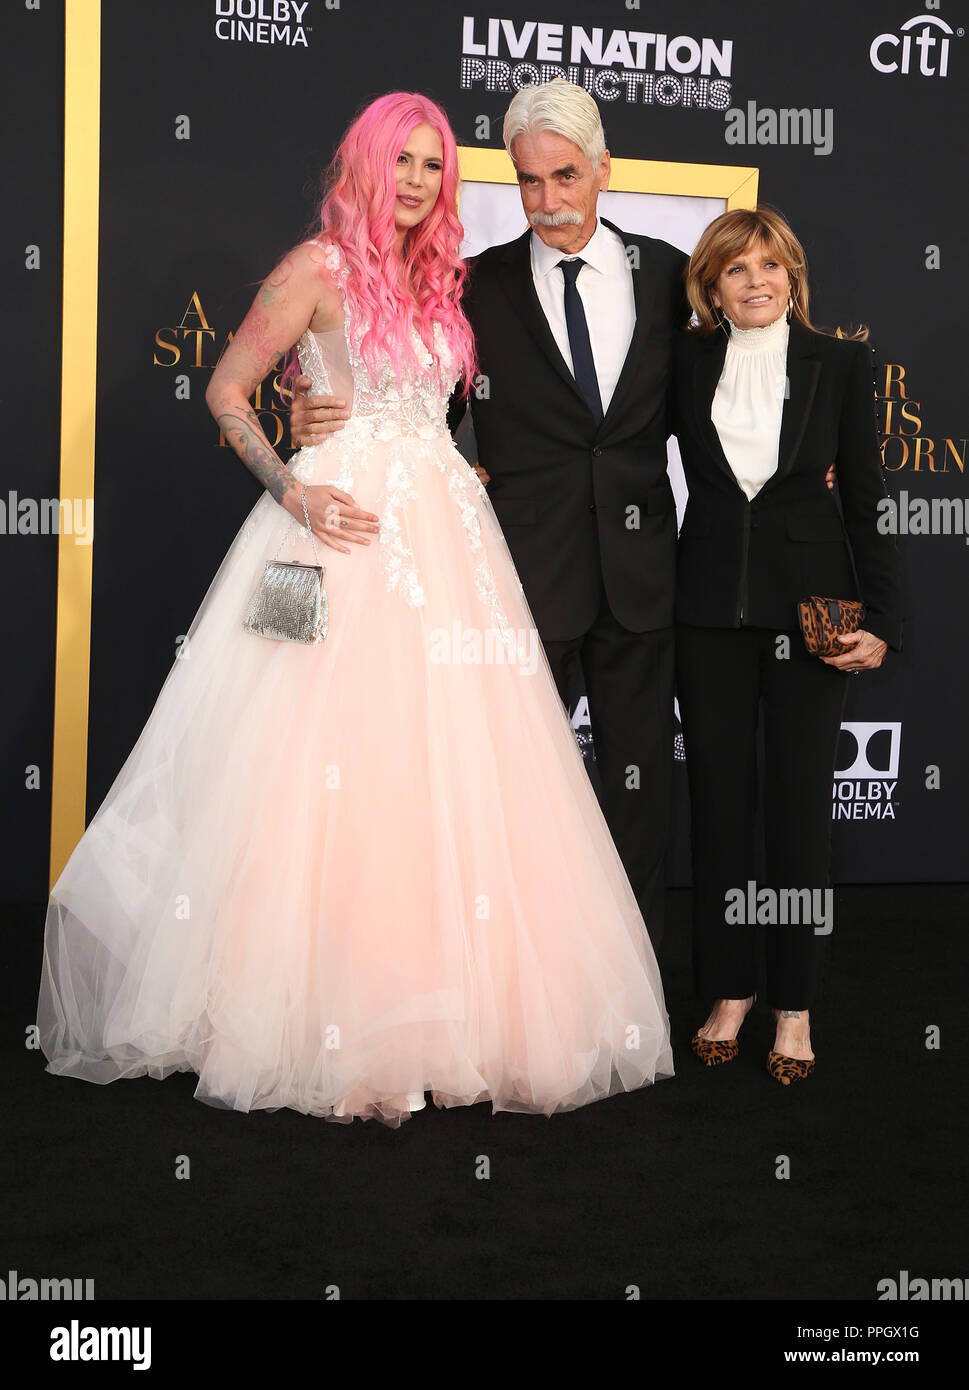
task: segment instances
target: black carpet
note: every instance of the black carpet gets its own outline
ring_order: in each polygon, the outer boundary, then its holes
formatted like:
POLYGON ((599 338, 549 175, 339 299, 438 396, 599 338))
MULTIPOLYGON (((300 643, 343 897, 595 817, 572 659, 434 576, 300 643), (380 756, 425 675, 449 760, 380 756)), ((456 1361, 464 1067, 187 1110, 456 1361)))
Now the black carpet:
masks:
POLYGON ((440 1111, 430 1106, 395 1131, 372 1122, 337 1125, 287 1111, 244 1115, 195 1102, 192 1074, 124 1081, 103 1087, 46 1074, 42 1055, 23 1046, 36 1004, 43 907, 8 909, 5 918, 2 1169, 7 1196, 1 1274, 94 1279, 96 1299, 323 1299, 335 1285, 341 1299, 624 1300, 634 1285, 642 1299, 876 1299, 880 1279, 969 1277, 966 1238, 968 886, 839 888, 824 999, 812 1017, 817 1073, 804 1085, 782 1089, 764 1070, 773 1022, 759 1005, 745 1022, 740 1060, 709 1072, 690 1054, 689 1037, 706 1012, 691 996, 688 936, 689 893, 671 892, 670 922, 660 955, 674 1030, 675 1078, 553 1118, 492 1113, 487 1105, 440 1111), (931 1024, 941 1030, 938 1050, 924 1045, 931 1024), (175 1177, 180 1155, 189 1160, 190 1178, 175 1177))

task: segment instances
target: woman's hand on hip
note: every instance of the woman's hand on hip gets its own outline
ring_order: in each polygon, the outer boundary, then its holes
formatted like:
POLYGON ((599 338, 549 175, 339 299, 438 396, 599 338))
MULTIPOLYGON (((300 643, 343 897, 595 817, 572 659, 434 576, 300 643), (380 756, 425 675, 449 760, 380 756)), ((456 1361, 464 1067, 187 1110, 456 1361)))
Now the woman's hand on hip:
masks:
POLYGON ((839 636, 838 640, 845 646, 845 650, 841 655, 821 658, 824 662, 839 669, 851 672, 877 669, 882 663, 887 652, 887 643, 862 628, 853 633, 839 636))
MULTIPOLYGON (((314 535, 331 547, 350 554, 349 549, 341 540, 368 545, 370 536, 379 532, 379 519, 375 514, 360 508, 349 494, 330 485, 306 486, 306 506, 314 535)), ((305 528, 305 520, 302 508, 302 487, 291 488, 286 497, 285 507, 305 528)))

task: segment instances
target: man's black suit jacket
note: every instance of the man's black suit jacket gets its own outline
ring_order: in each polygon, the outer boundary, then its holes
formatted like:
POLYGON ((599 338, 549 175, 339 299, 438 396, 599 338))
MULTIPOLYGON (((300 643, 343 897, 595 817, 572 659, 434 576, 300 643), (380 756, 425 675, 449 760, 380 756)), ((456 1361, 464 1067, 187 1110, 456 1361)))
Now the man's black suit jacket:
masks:
MULTIPOLYGON (((463 303, 475 335, 483 386, 470 396, 479 460, 491 478, 488 494, 507 541, 540 635, 545 641, 568 640, 589 630, 599 611, 603 583, 612 613, 625 628, 637 632, 666 627, 673 622, 676 533, 675 505, 667 474, 666 440, 671 431, 669 394, 673 332, 689 318, 682 280, 685 255, 663 241, 624 233, 603 220, 624 242, 632 266, 636 321, 624 366, 603 421, 598 427, 555 342, 534 286, 530 256, 530 230, 509 244, 490 248, 472 262, 463 303)), ((448 420, 453 431, 464 412, 465 404, 453 396, 448 420)))
POLYGON ((795 630, 797 602, 810 595, 841 599, 861 597, 869 612, 863 627, 898 650, 902 631, 898 552, 893 537, 878 530, 877 505, 886 495, 876 434, 871 349, 863 342, 846 340, 812 331, 795 319, 790 324, 787 360, 787 395, 783 406, 777 470, 749 503, 729 466, 710 413, 726 355, 727 335, 721 330, 706 340, 689 331, 675 334, 674 423, 690 495, 679 541, 676 612, 678 620, 701 626, 730 627, 744 625, 795 630), (841 511, 825 483, 825 472, 835 462, 841 511))

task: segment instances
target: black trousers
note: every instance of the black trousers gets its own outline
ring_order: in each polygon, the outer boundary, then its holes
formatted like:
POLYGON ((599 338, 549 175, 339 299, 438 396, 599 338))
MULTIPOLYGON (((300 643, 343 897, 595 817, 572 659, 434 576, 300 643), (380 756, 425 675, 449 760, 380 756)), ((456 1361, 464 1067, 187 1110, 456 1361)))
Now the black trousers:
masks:
POLYGON ((839 732, 849 676, 806 653, 800 633, 753 628, 703 628, 680 624, 676 628, 677 686, 690 790, 694 900, 693 924, 694 980, 697 993, 706 1000, 747 998, 757 990, 760 965, 766 982, 767 1004, 778 1009, 809 1009, 816 995, 828 932, 816 915, 804 922, 806 897, 800 896, 800 911, 791 911, 792 890, 811 890, 813 904, 828 903, 832 786, 839 732), (764 743, 763 810, 766 883, 756 881, 755 819, 758 795, 757 733, 762 718, 764 743), (774 891, 774 922, 769 898, 751 922, 749 883, 774 891), (788 905, 787 920, 775 910, 784 893, 788 905), (738 912, 738 890, 747 895, 747 906, 738 912))
POLYGON ((673 628, 634 634, 615 620, 603 591, 599 613, 589 631, 573 640, 542 642, 561 697, 567 709, 577 667, 582 676, 588 700, 602 810, 645 921, 654 949, 661 943, 665 922, 665 857, 668 838, 673 750, 673 628))

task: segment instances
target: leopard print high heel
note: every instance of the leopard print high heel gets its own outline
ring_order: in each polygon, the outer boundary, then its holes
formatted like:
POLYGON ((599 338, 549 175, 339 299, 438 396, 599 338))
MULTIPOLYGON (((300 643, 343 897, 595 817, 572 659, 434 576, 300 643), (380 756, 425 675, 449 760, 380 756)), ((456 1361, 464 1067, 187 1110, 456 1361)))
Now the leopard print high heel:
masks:
POLYGON ((691 1047, 696 1056, 708 1067, 720 1065, 733 1060, 739 1055, 739 1045, 736 1039, 730 1040, 709 1040, 702 1037, 697 1032, 691 1040, 691 1047))
MULTIPOLYGON (((736 1059, 739 1054, 739 1044, 737 1039, 712 1040, 702 1037, 698 1031, 691 1040, 691 1048, 695 1055, 708 1067, 721 1065, 736 1059)), ((756 999, 756 993, 751 998, 744 1015, 745 1019, 756 999)))
POLYGON ((815 1071, 815 1059, 795 1059, 770 1050, 767 1061, 767 1070, 773 1078, 785 1086, 790 1085, 796 1081, 804 1080, 815 1071))
MULTIPOLYGON (((798 1081, 802 1081, 814 1073, 815 1067, 814 1059, 801 1059, 788 1056, 771 1049, 768 1054, 767 1069, 770 1075, 781 1084, 788 1086, 798 1081)), ((790 1018, 801 1019, 801 1013, 797 1010, 779 1010, 775 1008, 772 1011, 779 1024, 781 1019, 790 1018)))

